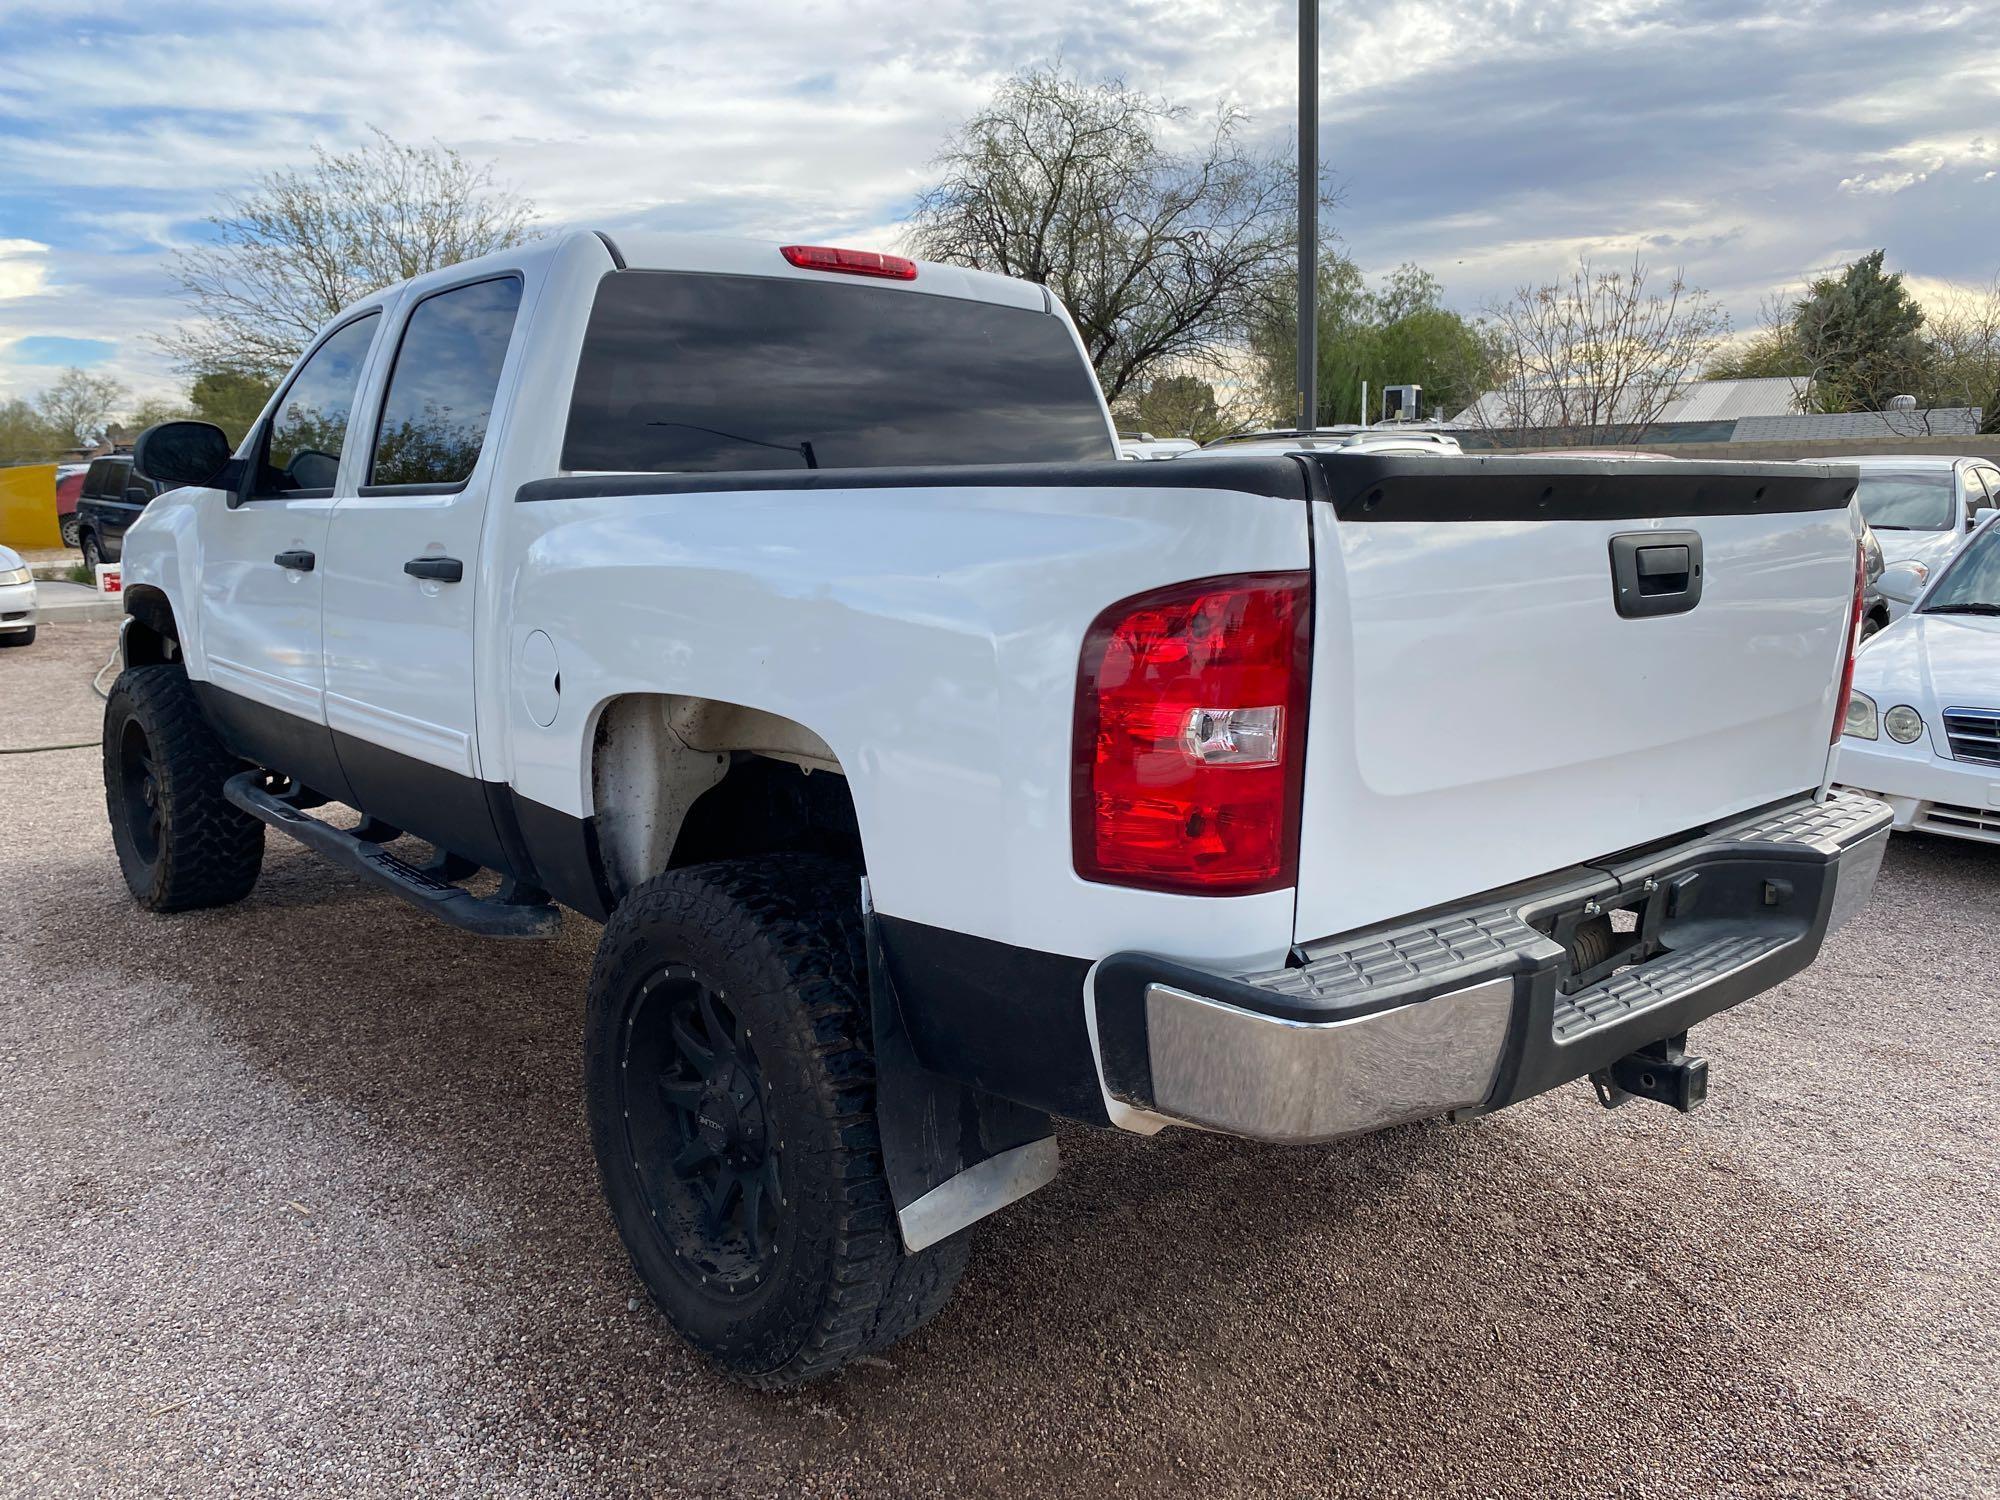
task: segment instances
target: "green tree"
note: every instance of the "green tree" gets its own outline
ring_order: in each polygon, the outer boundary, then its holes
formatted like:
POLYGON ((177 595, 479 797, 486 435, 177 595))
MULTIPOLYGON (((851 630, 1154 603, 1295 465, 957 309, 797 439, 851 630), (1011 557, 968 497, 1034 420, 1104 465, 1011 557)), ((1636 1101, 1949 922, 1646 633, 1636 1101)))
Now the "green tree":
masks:
POLYGON ((1157 437, 1189 437, 1203 443, 1234 429, 1235 425, 1223 411, 1213 383, 1197 376, 1181 374, 1157 377, 1113 412, 1120 432, 1148 432, 1157 437))
MULTIPOLYGON (((1442 286, 1432 274, 1409 263, 1395 269, 1372 291, 1359 269, 1344 257, 1334 253, 1322 259, 1317 296, 1320 424, 1350 423, 1377 418, 1382 388, 1393 383, 1421 385, 1424 414, 1451 415, 1473 402, 1491 384, 1496 357, 1490 336, 1478 325, 1442 305, 1442 286), (1364 384, 1372 411, 1363 412, 1364 384)), ((1273 286, 1266 313, 1252 328, 1250 340, 1267 415, 1289 424, 1296 380, 1296 296, 1290 284, 1273 286)))
POLYGON ((1916 394, 1925 382, 1926 351, 1922 333, 1924 313, 1904 285, 1901 273, 1884 273, 1884 252, 1878 248, 1847 266, 1839 275, 1815 279, 1795 307, 1792 323, 1794 341, 1804 356, 1810 383, 1808 401, 1814 410, 1826 412, 1880 411, 1895 394, 1916 394))
POLYGON ((0 465, 50 462, 71 445, 67 436, 54 429, 40 411, 26 400, 17 397, 0 404, 0 465))
POLYGON ((213 423, 223 429, 233 446, 246 435, 275 388, 275 377, 229 369, 210 369, 197 374, 190 389, 189 402, 196 419, 213 423))
POLYGON ((188 402, 155 397, 149 398, 135 407, 124 425, 136 433, 163 422, 187 419, 191 414, 188 402))
POLYGON ((1775 327, 1768 327, 1717 354, 1708 364, 1704 372, 1704 379, 1750 379, 1780 377, 1804 377, 1807 372, 1807 359, 1799 347, 1789 322, 1775 327))

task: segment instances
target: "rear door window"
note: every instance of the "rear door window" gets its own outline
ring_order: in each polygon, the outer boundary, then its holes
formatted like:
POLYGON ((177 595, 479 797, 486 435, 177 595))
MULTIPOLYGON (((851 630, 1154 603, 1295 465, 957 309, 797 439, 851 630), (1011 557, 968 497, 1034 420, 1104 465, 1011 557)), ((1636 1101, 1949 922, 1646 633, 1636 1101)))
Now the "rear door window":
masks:
POLYGON ((373 336, 381 321, 379 313, 372 312, 338 329, 315 350, 291 381, 274 414, 263 443, 255 494, 273 496, 301 491, 330 493, 335 483, 356 390, 373 336))
POLYGON ((111 485, 111 471, 116 467, 107 460, 92 461, 86 475, 82 493, 91 498, 100 499, 115 496, 115 491, 111 485))
POLYGON ((567 471, 699 472, 1116 459, 1094 379, 1063 320, 1047 312, 894 288, 777 277, 623 271, 602 278, 583 343, 561 461, 567 471))
POLYGON ((480 454, 520 302, 522 285, 518 278, 507 277, 460 286, 428 297, 413 309, 404 331, 378 423, 369 485, 374 486, 456 486, 467 480, 480 454))

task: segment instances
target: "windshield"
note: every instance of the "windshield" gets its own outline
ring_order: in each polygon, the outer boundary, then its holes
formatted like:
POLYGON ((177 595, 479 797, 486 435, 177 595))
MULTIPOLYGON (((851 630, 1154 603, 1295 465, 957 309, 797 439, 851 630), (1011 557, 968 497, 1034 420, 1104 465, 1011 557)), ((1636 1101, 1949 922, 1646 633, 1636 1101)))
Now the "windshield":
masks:
POLYGON ((1863 473, 1857 495, 1866 521, 1877 530, 1950 530, 1954 522, 1954 478, 1949 468, 1930 472, 1916 471, 1863 473))
POLYGON ((1981 527, 1959 552, 1924 602, 1921 613, 1929 614, 2000 614, 2000 527, 1990 522, 1981 527))
POLYGON ((1061 318, 1039 310, 820 279, 625 271, 608 273, 601 281, 580 356, 562 458, 566 471, 691 472, 1117 459, 1093 375, 1061 318))

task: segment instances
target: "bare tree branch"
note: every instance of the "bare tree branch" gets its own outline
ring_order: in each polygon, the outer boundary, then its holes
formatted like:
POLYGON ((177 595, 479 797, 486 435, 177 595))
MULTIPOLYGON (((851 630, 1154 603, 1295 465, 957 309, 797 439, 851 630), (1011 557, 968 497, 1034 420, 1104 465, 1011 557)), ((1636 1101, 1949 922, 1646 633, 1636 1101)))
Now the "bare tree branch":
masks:
POLYGON ((269 376, 288 368, 313 333, 349 304, 385 285, 518 243, 532 235, 533 205, 494 184, 489 166, 473 165, 449 147, 404 145, 376 129, 374 142, 348 153, 315 149, 313 166, 267 174, 252 192, 226 199, 226 211, 210 217, 215 242, 174 256, 170 271, 198 319, 160 340, 188 372, 233 371, 269 376))
POLYGON ((1581 256, 1565 279, 1518 288, 1510 299, 1486 310, 1498 342, 1502 385, 1466 414, 1473 425, 1497 431, 1535 431, 1537 440, 1569 445, 1642 440, 1665 408, 1710 361, 1729 323, 1718 303, 1701 289, 1689 287, 1678 270, 1662 288, 1650 285, 1648 269, 1636 258, 1628 270, 1601 271, 1581 256))
POLYGON ((1176 373, 1211 362, 1241 336, 1256 301, 1293 246, 1293 178, 1283 162, 1245 150, 1236 139, 1242 118, 1227 106, 1218 110, 1198 149, 1178 153, 1161 140, 1185 128, 1187 111, 1112 83, 1087 84, 1053 64, 1014 77, 948 140, 934 164, 939 177, 920 199, 905 240, 918 256, 981 268, 1049 285, 1068 307, 1110 401, 1143 387, 1151 372, 1176 373))

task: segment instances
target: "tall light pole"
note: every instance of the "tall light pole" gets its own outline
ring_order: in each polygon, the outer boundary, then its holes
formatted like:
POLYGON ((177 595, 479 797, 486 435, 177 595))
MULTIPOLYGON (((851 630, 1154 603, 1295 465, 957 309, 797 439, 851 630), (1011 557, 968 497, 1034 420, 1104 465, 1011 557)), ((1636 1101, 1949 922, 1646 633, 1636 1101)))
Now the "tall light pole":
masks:
POLYGON ((1316 427, 1318 402, 1316 285, 1319 148, 1319 0, 1300 0, 1299 15, 1298 167, 1298 385, 1300 397, 1300 430, 1309 432, 1316 427))

